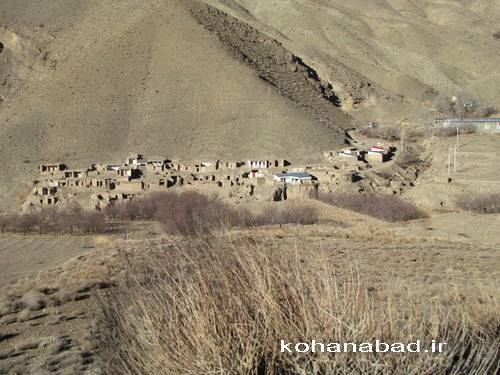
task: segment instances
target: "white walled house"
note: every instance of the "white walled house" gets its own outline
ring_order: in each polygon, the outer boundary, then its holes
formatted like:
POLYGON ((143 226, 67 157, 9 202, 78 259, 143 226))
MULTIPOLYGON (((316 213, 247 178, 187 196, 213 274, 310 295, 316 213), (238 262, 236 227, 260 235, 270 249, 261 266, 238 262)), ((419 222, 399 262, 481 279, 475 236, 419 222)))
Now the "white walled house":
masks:
POLYGON ((288 184, 292 184, 297 185, 295 184, 311 183, 315 178, 310 174, 306 172, 288 172, 284 173, 274 174, 273 179, 275 181, 282 183, 288 184))
POLYGON ((249 168, 254 169, 265 168, 269 168, 271 165, 270 161, 266 160, 247 160, 246 167, 249 168))

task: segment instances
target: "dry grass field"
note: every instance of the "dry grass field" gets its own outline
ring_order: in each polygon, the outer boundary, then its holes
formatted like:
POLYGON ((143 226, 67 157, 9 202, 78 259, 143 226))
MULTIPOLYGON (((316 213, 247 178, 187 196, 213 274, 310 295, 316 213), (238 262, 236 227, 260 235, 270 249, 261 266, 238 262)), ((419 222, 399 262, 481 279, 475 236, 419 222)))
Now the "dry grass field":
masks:
MULTIPOLYGON (((138 222, 126 233, 93 237, 77 237, 77 243, 90 242, 95 247, 65 262, 59 257, 34 274, 28 268, 26 275, 4 285, 1 325, 1 367, 5 373, 56 370, 63 373, 203 373, 214 371, 246 373, 260 354, 266 357, 268 374, 294 366, 308 372, 313 368, 336 369, 342 373, 372 373, 365 357, 342 357, 333 361, 327 358, 306 362, 276 354, 279 333, 292 338, 320 336, 325 340, 350 336, 321 313, 323 304, 337 302, 353 315, 359 310, 371 325, 364 327, 360 316, 340 315, 351 329, 356 329, 355 339, 370 339, 377 334, 401 340, 405 338, 441 339, 453 342, 453 350, 438 362, 432 357, 413 358, 416 362, 398 362, 401 358, 381 359, 380 374, 390 365, 398 375, 419 367, 423 374, 433 366, 436 373, 494 373, 494 357, 498 324, 499 256, 497 243, 486 241, 475 243, 465 236, 447 239, 429 236, 427 231, 401 230, 401 224, 392 224, 317 202, 320 222, 313 225, 281 225, 258 228, 237 229, 214 233, 210 240, 214 244, 209 251, 198 239, 183 239, 163 235, 160 227, 151 222, 138 222), (248 309, 264 309, 268 315, 260 324, 278 330, 269 336, 263 331, 239 331, 240 339, 216 335, 203 323, 222 306, 204 302, 216 289, 199 289, 198 282, 229 282, 228 288, 247 288, 231 295, 235 298, 256 298, 263 301, 269 288, 286 293, 270 267, 282 273, 280 282, 290 286, 300 281, 320 294, 310 295, 299 289, 295 298, 307 298, 304 312, 296 306, 294 316, 310 328, 285 328, 277 310, 248 301, 248 309), (168 300, 157 300, 160 295, 167 297, 177 295, 176 314, 192 314, 187 325, 171 322, 162 329, 162 338, 175 346, 149 344, 145 350, 146 330, 154 335, 154 327, 143 326, 153 318, 150 314, 169 310, 168 300), (202 269, 189 271, 185 269, 179 285, 169 282, 184 259, 202 269), (195 340, 195 332, 205 332, 196 338, 200 350, 193 352, 188 341, 173 343, 168 337, 173 335, 195 340), (469 363, 459 361, 453 366, 452 356, 470 346, 475 352, 468 357, 469 363), (247 362, 228 360, 238 355, 230 346, 238 342, 244 346, 247 362), (432 305, 430 312, 438 324, 430 327, 423 317, 432 305), (387 324, 397 324, 388 331, 379 316, 386 316, 387 324), (252 346, 253 339, 266 344, 258 348, 252 346), (110 317, 120 317, 120 324, 111 324, 110 317), (194 303, 197 309, 183 307, 183 303, 194 303), (270 282, 256 289, 256 283, 266 281, 270 282), (138 363, 130 353, 141 355, 138 363), (144 282, 153 282, 145 291, 144 282)), ((224 312, 237 314, 242 324, 250 324, 237 309, 224 312)), ((217 325, 232 321, 227 315, 221 315, 217 325)), ((32 244, 35 237, 27 236, 25 244, 32 244)))

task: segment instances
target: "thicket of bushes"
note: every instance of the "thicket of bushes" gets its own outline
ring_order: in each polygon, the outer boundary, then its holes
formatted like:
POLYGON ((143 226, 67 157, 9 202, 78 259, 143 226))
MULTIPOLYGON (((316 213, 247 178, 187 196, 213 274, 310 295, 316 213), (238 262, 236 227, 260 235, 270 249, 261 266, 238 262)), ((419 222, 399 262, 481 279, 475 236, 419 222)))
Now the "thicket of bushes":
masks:
POLYGON ((195 192, 162 192, 140 197, 110 205, 103 212, 95 211, 86 211, 76 204, 71 207, 59 209, 53 207, 25 213, 18 213, 0 214, 0 231, 43 234, 50 233, 101 233, 106 229, 107 219, 136 220, 155 220, 161 223, 166 233, 170 234, 197 235, 216 230, 233 227, 247 227, 280 224, 315 224, 318 220, 318 215, 315 209, 309 206, 300 204, 291 204, 279 207, 275 204, 266 208, 261 212, 256 214, 243 207, 236 208, 222 201, 217 197, 211 197, 195 192))
MULTIPOLYGON (((456 136, 457 132, 457 128, 455 127, 449 127, 447 128, 440 127, 436 128, 433 128, 431 134, 435 136, 442 137, 449 137, 456 136)), ((458 128, 459 134, 473 134, 477 133, 477 129, 475 126, 471 125, 466 125, 468 126, 462 126, 458 128)))
POLYGON ((23 213, 10 213, 0 215, 0 228, 1 232, 7 231, 25 233, 23 234, 34 233, 46 234, 51 233, 68 233, 73 234, 100 233, 104 231, 106 226, 105 216, 100 212, 83 210, 78 204, 72 206, 60 209, 54 207, 44 208, 38 211, 23 213))
POLYGON ((397 222, 413 220, 427 217, 426 213, 411 203, 403 200, 397 196, 385 194, 371 194, 365 195, 357 194, 343 193, 341 194, 320 194, 318 199, 326 203, 343 208, 349 209, 361 213, 375 217, 390 222, 397 222))
POLYGON ((453 98, 439 97, 436 98, 436 106, 439 112, 449 116, 462 117, 489 117, 497 111, 494 107, 483 104, 477 100, 465 94, 461 94, 453 98))
POLYGON ((487 214, 500 213, 500 193, 488 193, 475 196, 465 195, 461 196, 457 201, 457 206, 465 210, 474 212, 483 213, 487 214))
POLYGON ((211 242, 192 240, 167 244, 153 250, 144 264, 131 264, 116 288, 102 301, 103 320, 107 328, 102 336, 101 353, 106 373, 113 374, 406 374, 494 374, 497 366, 499 314, 496 300, 480 294, 464 299, 447 284, 438 298, 423 296, 424 287, 408 288, 393 282, 374 287, 354 272, 337 275, 326 253, 304 249, 304 253, 285 247, 278 251, 243 240, 235 243, 222 239, 211 242), (421 340, 422 349, 428 348, 432 340, 447 342, 444 353, 280 353, 280 340, 296 343, 314 340, 318 342, 374 342, 376 338, 387 343, 421 340))
POLYGON ((318 222, 318 215, 314 208, 303 205, 288 205, 284 207, 279 207, 275 204, 264 209, 261 213, 255 214, 242 207, 235 208, 222 201, 217 197, 211 197, 195 192, 162 192, 112 205, 106 211, 107 217, 132 220, 139 219, 154 219, 161 223, 166 232, 170 234, 196 235, 219 229, 238 226, 242 227, 281 224, 312 224, 318 222))

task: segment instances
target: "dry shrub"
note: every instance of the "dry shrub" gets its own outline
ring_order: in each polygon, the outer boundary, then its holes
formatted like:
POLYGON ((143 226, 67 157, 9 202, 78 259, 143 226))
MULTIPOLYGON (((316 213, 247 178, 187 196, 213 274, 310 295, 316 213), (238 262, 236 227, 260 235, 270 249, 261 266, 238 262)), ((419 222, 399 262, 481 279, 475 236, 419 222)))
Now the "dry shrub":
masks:
POLYGON ((215 229, 220 229, 241 224, 240 217, 237 210, 229 206, 216 197, 210 197, 194 192, 184 192, 179 194, 173 193, 162 194, 160 199, 154 216, 156 220, 160 222, 166 232, 172 234, 195 235, 209 232, 215 229))
POLYGON ((374 128, 365 128, 360 130, 360 134, 364 135, 365 137, 372 138, 382 139, 391 141, 395 141, 400 139, 401 135, 401 130, 397 128, 393 127, 376 127, 374 128))
POLYGON ((419 156, 416 151, 410 148, 407 149, 402 151, 398 153, 395 159, 395 164, 404 169, 405 169, 411 166, 418 165, 422 165, 423 161, 419 156))
POLYGON ((107 217, 115 219, 134 220, 147 220, 153 218, 156 210, 156 205, 162 193, 157 193, 146 196, 134 198, 123 202, 118 202, 110 205, 104 211, 107 217))
POLYGON ((278 207, 276 204, 265 207, 261 212, 254 216, 252 224, 251 218, 249 224, 249 225, 260 226, 266 225, 289 224, 311 225, 318 222, 319 218, 317 210, 313 207, 306 205, 297 203, 281 207, 278 207))
POLYGON ((490 193, 486 194, 483 194, 471 197, 470 195, 464 195, 460 197, 457 201, 457 206, 465 210, 474 212, 483 213, 487 214, 500 213, 500 193, 490 193))
POLYGON ((496 112, 495 108, 491 106, 485 105, 476 99, 466 94, 461 93, 454 98, 438 97, 436 99, 436 107, 438 111, 448 116, 465 117, 486 117, 490 116, 496 112))
POLYGON ((96 233, 100 233, 104 232, 106 225, 105 216, 100 212, 83 210, 79 205, 75 204, 73 206, 59 209, 52 207, 25 213, 13 213, 0 215, 0 227, 2 231, 20 232, 25 234, 32 233, 46 234, 51 233, 68 233, 73 234, 96 233))
POLYGON ((257 226, 279 224, 312 224, 318 222, 318 216, 314 208, 297 204, 279 208, 275 206, 270 206, 257 215, 242 207, 236 208, 227 204, 216 196, 211 197, 192 191, 178 193, 174 192, 168 192, 156 193, 146 197, 137 198, 126 202, 113 205, 106 210, 108 217, 132 220, 137 219, 154 219, 161 223, 166 233, 194 236, 230 227, 257 226))
MULTIPOLYGON (((432 128, 432 135, 439 137, 449 137, 456 136, 457 132, 457 127, 435 127, 437 128, 432 128)), ((475 126, 471 125, 467 125, 465 126, 459 126, 458 129, 459 134, 475 134, 477 133, 477 129, 475 126)))
POLYGON ((397 196, 385 194, 371 194, 367 195, 342 193, 340 194, 322 194, 317 198, 326 203, 343 208, 351 210, 391 222, 397 222, 413 220, 428 217, 425 213, 417 207, 411 203, 403 200, 397 196))
POLYGON ((113 374, 411 374, 495 374, 499 344, 497 335, 500 319, 496 300, 481 293, 466 298, 447 286, 440 298, 425 297, 422 293, 426 286, 411 288, 395 283, 375 288, 368 284, 354 271, 338 275, 326 253, 317 250, 300 252, 287 248, 276 250, 242 241, 229 244, 227 239, 204 241, 197 240, 165 244, 154 249, 144 264, 130 263, 118 287, 102 301, 103 319, 107 328, 102 336, 101 353, 106 373, 113 374), (431 340, 447 343, 444 353, 280 353, 280 340, 295 343, 314 340, 321 342, 373 342, 377 339, 388 343, 421 340, 423 348, 429 347, 431 340))

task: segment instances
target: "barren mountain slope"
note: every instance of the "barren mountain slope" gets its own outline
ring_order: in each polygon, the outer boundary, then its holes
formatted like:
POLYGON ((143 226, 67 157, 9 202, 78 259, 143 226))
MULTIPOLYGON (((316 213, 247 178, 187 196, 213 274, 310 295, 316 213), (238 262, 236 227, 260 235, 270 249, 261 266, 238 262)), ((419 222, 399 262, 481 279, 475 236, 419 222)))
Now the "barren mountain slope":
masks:
MULTIPOLYGON (((322 125, 310 113, 306 113, 258 76, 254 70, 234 58, 219 40, 191 17, 183 2, 174 0, 164 1, 115 0, 99 1, 31 1, 7 0, 0 3, 0 37, 3 47, 0 57, 0 152, 0 202, 14 195, 12 187, 28 179, 39 161, 63 161, 78 167, 94 160, 118 161, 132 151, 190 159, 194 158, 305 157, 337 145, 342 141, 341 135, 322 125)), ((331 104, 339 114, 340 123, 348 120, 342 111, 331 104)))
POLYGON ((431 105, 438 94, 448 97, 463 93, 479 100, 486 105, 500 107, 500 27, 498 23, 500 16, 500 2, 496 0, 306 0, 275 1, 260 0, 203 0, 264 30, 282 42, 287 49, 303 58, 305 62, 317 70, 321 78, 330 82, 341 99, 346 110, 358 109, 358 117, 386 122, 406 118, 415 121, 428 119, 432 112, 431 105))

